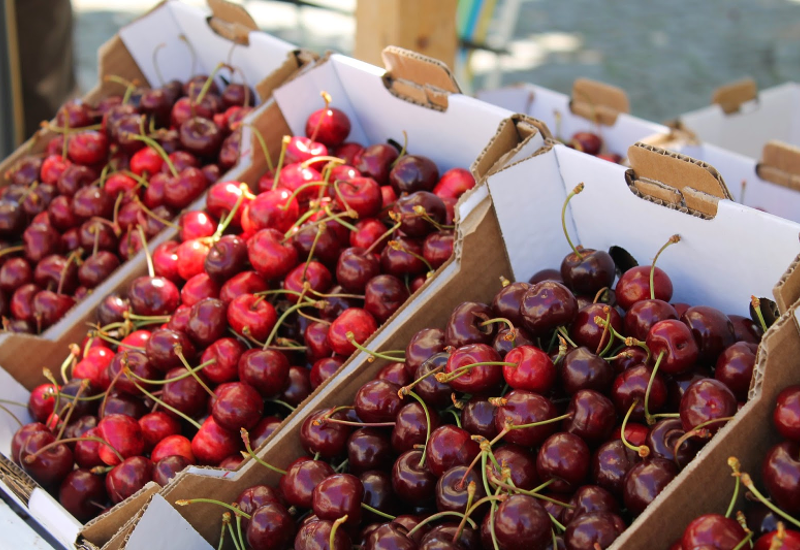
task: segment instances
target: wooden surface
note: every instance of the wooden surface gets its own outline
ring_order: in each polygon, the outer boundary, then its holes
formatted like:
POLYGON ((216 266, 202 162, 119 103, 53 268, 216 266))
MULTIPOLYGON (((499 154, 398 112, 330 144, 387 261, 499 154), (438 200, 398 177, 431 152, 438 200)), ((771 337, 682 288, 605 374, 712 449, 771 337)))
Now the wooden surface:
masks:
POLYGON ((456 25, 457 0, 358 0, 356 11, 356 38, 354 52, 354 57, 381 67, 381 52, 386 46, 393 45, 409 49, 442 61, 452 68, 455 63, 458 44, 456 25))

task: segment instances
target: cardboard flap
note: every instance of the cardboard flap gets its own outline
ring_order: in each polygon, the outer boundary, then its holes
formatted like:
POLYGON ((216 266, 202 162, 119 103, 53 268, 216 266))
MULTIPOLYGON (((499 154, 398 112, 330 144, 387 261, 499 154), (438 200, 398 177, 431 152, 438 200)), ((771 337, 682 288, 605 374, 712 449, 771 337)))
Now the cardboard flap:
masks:
POLYGON ((731 199, 731 196, 721 177, 713 167, 700 161, 650 145, 638 142, 628 149, 628 157, 634 173, 633 185, 640 193, 676 206, 685 206, 690 212, 702 214, 711 217, 716 216, 718 199, 731 199))
POLYGON ((440 110, 446 110, 448 105, 447 98, 450 93, 460 93, 461 91, 450 70, 445 64, 437 60, 399 47, 389 46, 383 50, 382 56, 386 71, 384 82, 386 86, 394 95, 418 104, 440 110))
POLYGON ((213 14, 208 20, 210 26, 216 33, 225 38, 238 44, 249 45, 249 32, 258 30, 258 26, 250 15, 242 6, 234 4, 226 0, 207 0, 208 5, 213 14))
POLYGON ((615 124, 618 114, 630 112, 629 100, 625 91, 621 88, 585 78, 579 78, 574 81, 570 106, 573 113, 588 119, 596 123, 610 126, 615 124))
POLYGON ((797 268, 800 263, 800 255, 792 263, 773 290, 773 296, 781 314, 785 313, 796 302, 800 299, 800 269, 797 268))
POLYGON ((756 99, 758 94, 758 90, 756 82, 751 78, 747 78, 734 82, 721 86, 714 91, 712 95, 712 103, 720 106, 724 113, 729 114, 738 112, 743 103, 756 99))
POLYGON ((761 179, 795 190, 800 190, 800 148, 781 141, 771 140, 765 144, 762 153, 761 159, 756 168, 756 172, 761 179))

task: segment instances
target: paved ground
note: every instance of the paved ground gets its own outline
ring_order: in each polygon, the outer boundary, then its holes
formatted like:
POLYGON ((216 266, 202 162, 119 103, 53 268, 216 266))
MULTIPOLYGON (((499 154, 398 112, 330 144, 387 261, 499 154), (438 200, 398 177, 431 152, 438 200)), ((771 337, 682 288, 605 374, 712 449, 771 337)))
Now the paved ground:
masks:
MULTIPOLYGON (((498 60, 491 54, 480 53, 472 56, 473 90, 494 82, 509 83, 527 81, 568 92, 575 77, 586 76, 622 86, 630 95, 634 114, 660 121, 707 104, 714 87, 745 76, 753 76, 762 88, 791 80, 800 80, 800 0, 674 0, 670 2, 606 0, 521 0, 512 39, 505 44, 513 54, 498 60)), ((298 9, 280 2, 259 0, 240 0, 264 29, 294 43, 319 51, 331 49, 350 54, 354 29, 353 17, 310 8, 298 9)), ((72 0, 77 13, 76 34, 80 84, 87 89, 95 81, 96 49, 121 26, 154 3, 150 0, 72 0)), ((325 0, 331 4, 352 11, 356 0, 325 0)), ((498 1, 498 11, 508 0, 498 1)))

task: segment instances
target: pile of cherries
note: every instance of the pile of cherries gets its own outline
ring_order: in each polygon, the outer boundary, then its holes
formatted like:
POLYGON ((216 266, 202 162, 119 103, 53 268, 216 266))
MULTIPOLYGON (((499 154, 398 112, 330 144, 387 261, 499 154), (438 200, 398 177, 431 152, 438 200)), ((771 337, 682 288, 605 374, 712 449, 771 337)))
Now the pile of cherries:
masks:
POLYGON ((768 495, 762 494, 748 474, 740 471, 740 462, 735 458, 730 458, 727 463, 732 468, 736 486, 726 514, 705 514, 692 521, 686 528, 681 539, 672 544, 669 550, 689 550, 706 547, 727 550, 751 547, 755 550, 795 550, 800 548, 800 469, 800 386, 792 386, 785 389, 778 395, 773 414, 773 425, 784 440, 768 450, 761 464, 761 478, 768 495), (749 498, 745 500, 745 512, 736 512, 736 520, 732 518, 741 484, 749 491, 749 498))
POLYGON ((233 469, 243 460, 240 429, 250 430, 250 445, 257 448, 303 400, 369 338, 453 252, 452 208, 458 197, 476 184, 468 170, 454 169, 442 174, 428 157, 402 154, 394 145, 361 145, 345 142, 351 124, 342 111, 325 106, 308 118, 307 136, 286 137, 278 166, 261 178, 261 192, 255 195, 243 184, 225 181, 212 185, 206 196, 206 211, 188 211, 180 217, 180 240, 159 245, 148 259, 150 273, 132 281, 125 296, 111 295, 102 301, 96 313, 97 323, 81 348, 74 345, 61 370, 62 382, 53 377, 32 391, 28 406, 35 423, 24 426, 15 434, 12 456, 39 484, 59 494, 62 505, 82 522, 95 516, 110 502, 119 503, 153 480, 163 485, 189 463, 233 469))
MULTIPOLYGON (((353 544, 369 550, 408 549, 508 550, 512 548, 590 550, 608 547, 658 495, 745 400, 763 327, 744 317, 729 316, 712 307, 669 302, 674 290, 668 274, 654 265, 632 267, 617 277, 614 260, 604 251, 573 247, 558 270, 543 270, 526 282, 506 284, 490 303, 463 302, 454 309, 445 328, 422 328, 403 350, 373 354, 387 363, 357 391, 352 405, 316 410, 305 419, 297 435, 307 454, 291 463, 282 473, 278 489, 260 485, 245 490, 234 504, 215 502, 230 509, 224 520, 242 522, 245 534, 239 546, 257 549, 349 550, 353 544)), ((210 499, 178 500, 177 505, 202 505, 210 499)))
POLYGON ((53 122, 42 124, 54 134, 41 154, 26 154, 3 175, 8 184, 0 190, 0 311, 4 330, 38 334, 62 318, 73 305, 88 294, 142 247, 138 226, 149 238, 157 234, 176 214, 187 207, 238 160, 241 130, 237 126, 250 109, 251 96, 246 85, 231 83, 221 93, 211 77, 198 75, 183 83, 174 80, 157 89, 138 89, 130 83, 124 96, 111 94, 93 107, 76 99, 61 106, 53 122))

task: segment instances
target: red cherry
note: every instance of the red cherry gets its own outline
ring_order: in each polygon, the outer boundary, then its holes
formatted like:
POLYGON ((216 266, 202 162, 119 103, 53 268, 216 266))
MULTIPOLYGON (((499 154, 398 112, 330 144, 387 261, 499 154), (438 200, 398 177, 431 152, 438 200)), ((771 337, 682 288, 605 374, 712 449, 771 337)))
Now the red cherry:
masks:
POLYGON ((548 355, 534 346, 520 346, 509 351, 503 361, 516 364, 516 366, 503 365, 503 373, 505 381, 514 389, 521 389, 544 394, 548 392, 555 382, 556 378, 556 368, 548 355))
MULTIPOLYGON (((100 421, 97 427, 99 436, 118 452, 124 459, 142 454, 144 447, 144 439, 140 425, 134 418, 121 414, 109 414, 100 421)), ((120 459, 108 446, 104 445, 99 448, 98 452, 101 459, 105 464, 112 465, 120 464, 120 459)))
POLYGON ((328 332, 327 339, 328 344, 333 351, 338 354, 346 357, 350 355, 357 349, 348 339, 348 334, 352 333, 355 342, 361 345, 377 331, 377 323, 373 317, 365 310, 358 308, 349 308, 342 313, 331 325, 328 332))
MULTIPOLYGON (((625 272, 619 279, 615 288, 615 292, 618 304, 627 311, 632 307, 635 302, 651 298, 650 278, 651 266, 636 266, 625 272)), ((667 302, 671 299, 673 291, 672 282, 666 273, 658 267, 654 267, 655 298, 667 302)))

